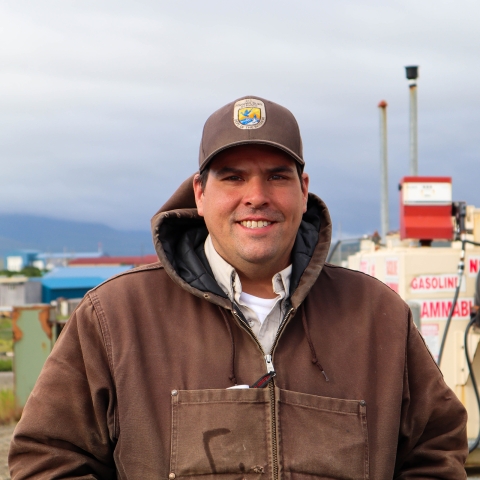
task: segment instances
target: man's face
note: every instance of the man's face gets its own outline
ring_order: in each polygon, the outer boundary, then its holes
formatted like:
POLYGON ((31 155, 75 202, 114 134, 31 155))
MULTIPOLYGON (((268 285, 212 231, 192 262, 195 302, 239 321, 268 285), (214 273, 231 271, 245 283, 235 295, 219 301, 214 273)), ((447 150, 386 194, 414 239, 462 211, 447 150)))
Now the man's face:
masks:
POLYGON ((199 182, 194 182, 195 196, 199 215, 203 216, 216 250, 228 263, 241 272, 251 271, 257 267, 267 275, 272 275, 289 265, 291 252, 303 214, 306 210, 308 187, 308 176, 303 173, 303 186, 298 176, 294 160, 286 153, 273 147, 261 145, 245 145, 226 149, 212 160, 206 185, 203 191, 199 182))

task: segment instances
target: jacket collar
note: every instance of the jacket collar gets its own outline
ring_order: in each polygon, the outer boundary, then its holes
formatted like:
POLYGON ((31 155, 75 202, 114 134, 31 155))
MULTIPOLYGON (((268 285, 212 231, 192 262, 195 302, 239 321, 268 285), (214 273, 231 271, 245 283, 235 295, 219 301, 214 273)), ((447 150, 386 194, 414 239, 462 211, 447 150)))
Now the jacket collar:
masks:
MULTIPOLYGON (((183 183, 151 220, 153 240, 157 254, 167 273, 174 282, 197 297, 204 298, 225 308, 231 308, 231 303, 228 297, 216 282, 204 251, 204 243, 208 233, 203 218, 197 214, 193 189, 193 175, 183 182, 183 183)), ((290 283, 290 300, 293 308, 297 309, 306 296, 322 270, 329 250, 331 238, 331 222, 328 210, 323 201, 313 194, 309 193, 307 208, 302 220, 292 252, 292 273, 290 283)))
MULTIPOLYGON (((241 281, 237 272, 234 267, 221 257, 215 249, 211 236, 212 235, 208 235, 204 244, 204 250, 215 279, 224 292, 230 299, 238 304, 240 303, 240 298, 243 292, 241 281)), ((290 281, 292 266, 289 266, 275 274, 272 279, 272 291, 283 298, 289 295, 290 281)))

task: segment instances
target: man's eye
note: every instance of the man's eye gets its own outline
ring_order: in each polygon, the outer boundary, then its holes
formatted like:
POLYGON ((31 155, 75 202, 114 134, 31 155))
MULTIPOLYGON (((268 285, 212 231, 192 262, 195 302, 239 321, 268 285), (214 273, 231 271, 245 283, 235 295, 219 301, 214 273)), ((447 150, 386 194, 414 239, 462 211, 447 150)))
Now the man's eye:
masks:
POLYGON ((230 175, 232 176, 225 177, 224 180, 229 181, 240 181, 242 180, 241 177, 240 177, 236 175, 230 175))

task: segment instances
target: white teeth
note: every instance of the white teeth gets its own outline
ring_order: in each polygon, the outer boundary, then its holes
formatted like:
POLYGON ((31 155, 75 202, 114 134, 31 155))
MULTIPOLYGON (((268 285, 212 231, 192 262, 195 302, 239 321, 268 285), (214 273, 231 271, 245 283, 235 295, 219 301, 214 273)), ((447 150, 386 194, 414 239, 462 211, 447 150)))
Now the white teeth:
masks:
POLYGON ((248 228, 260 228, 265 227, 271 224, 271 222, 265 221, 243 221, 242 220, 241 225, 248 228))

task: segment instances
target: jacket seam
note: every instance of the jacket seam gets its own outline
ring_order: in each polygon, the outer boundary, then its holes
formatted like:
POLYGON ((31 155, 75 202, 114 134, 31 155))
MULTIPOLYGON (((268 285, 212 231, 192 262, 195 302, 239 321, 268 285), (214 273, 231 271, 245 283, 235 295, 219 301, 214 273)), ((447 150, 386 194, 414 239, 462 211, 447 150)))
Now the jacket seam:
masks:
POLYGON ((285 404, 307 409, 316 411, 321 412, 327 412, 345 415, 352 416, 357 416, 360 414, 357 412, 347 412, 340 410, 336 410, 324 408, 318 408, 310 406, 306 406, 298 403, 291 403, 279 402, 285 404))
POLYGON ((239 404, 267 404, 270 402, 267 400, 259 400, 255 401, 243 400, 216 400, 192 401, 183 401, 179 400, 178 403, 180 405, 187 405, 210 404, 222 404, 226 403, 226 404, 230 403, 239 404))
MULTIPOLYGON (((291 402, 287 402, 280 400, 280 403, 282 403, 286 405, 290 405, 295 406, 302 408, 311 409, 316 411, 329 412, 343 414, 348 415, 352 415, 357 416, 358 414, 358 408, 357 411, 347 411, 339 409, 335 409, 323 408, 312 406, 305 405, 301 403, 291 402)), ((353 402, 356 402, 358 406, 358 401, 353 400, 353 402)))
POLYGON ((96 290, 103 285, 108 283, 113 280, 126 275, 133 274, 139 272, 153 270, 159 270, 164 269, 164 267, 159 260, 158 262, 151 264, 145 265, 131 269, 113 276, 109 278, 92 289, 88 293, 92 292, 96 290))
MULTIPOLYGON (((97 317, 100 328, 105 349, 107 356, 111 376, 116 390, 116 384, 115 373, 113 363, 113 356, 111 336, 108 327, 105 314, 97 295, 93 290, 87 293, 89 297, 97 317)), ((117 405, 116 392, 115 393, 114 418, 114 437, 118 440, 119 432, 119 422, 117 405)))

